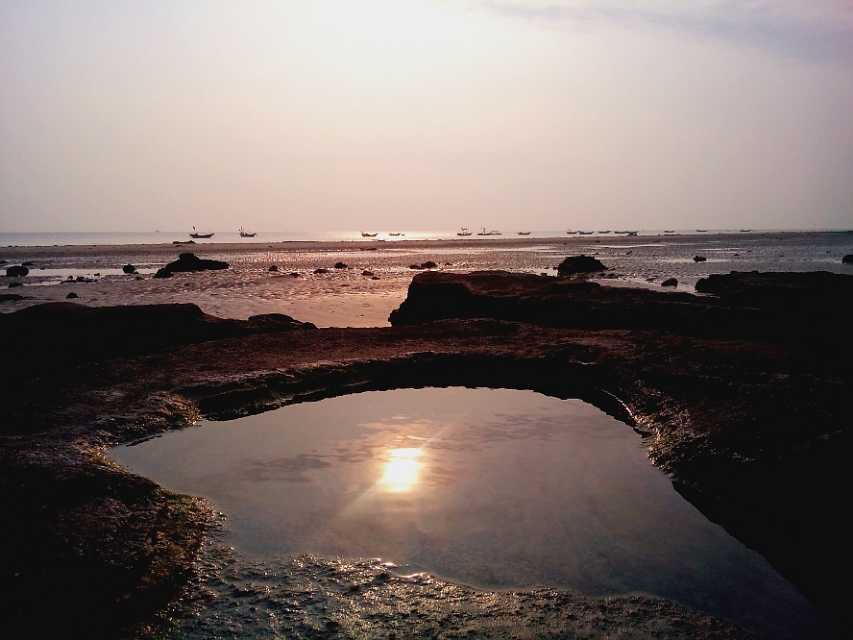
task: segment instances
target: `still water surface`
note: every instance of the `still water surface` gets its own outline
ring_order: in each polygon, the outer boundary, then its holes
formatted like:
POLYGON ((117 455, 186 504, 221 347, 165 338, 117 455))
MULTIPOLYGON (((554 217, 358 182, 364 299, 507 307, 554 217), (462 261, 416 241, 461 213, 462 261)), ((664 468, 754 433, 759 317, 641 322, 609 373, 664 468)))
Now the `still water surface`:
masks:
POLYGON ((208 497, 229 516, 228 536, 241 553, 269 557, 307 552, 348 557, 381 557, 398 564, 403 572, 422 570, 476 586, 499 588, 551 585, 597 594, 640 591, 666 597, 778 637, 807 635, 815 616, 807 602, 763 559, 707 519, 674 490, 668 478, 650 464, 641 440, 630 428, 583 401, 554 399, 529 391, 449 388, 368 392, 292 406, 228 422, 213 422, 112 451, 117 461, 171 489, 208 497))

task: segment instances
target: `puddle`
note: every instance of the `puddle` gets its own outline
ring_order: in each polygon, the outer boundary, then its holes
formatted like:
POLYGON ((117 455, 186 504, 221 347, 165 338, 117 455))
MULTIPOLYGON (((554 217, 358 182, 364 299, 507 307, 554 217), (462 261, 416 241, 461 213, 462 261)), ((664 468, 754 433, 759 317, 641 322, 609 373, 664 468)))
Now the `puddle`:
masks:
POLYGON ((814 630, 815 613, 805 599, 763 559, 706 518, 674 490, 668 478, 650 464, 641 440, 630 428, 581 400, 559 400, 529 391, 451 388, 368 392, 297 405, 227 422, 212 422, 111 451, 116 461, 172 490, 207 497, 228 515, 227 541, 246 557, 271 559, 308 553, 329 557, 380 558, 395 563, 400 574, 423 571, 477 587, 500 589, 545 585, 577 590, 592 595, 642 592, 668 598, 775 637, 801 637, 814 630))

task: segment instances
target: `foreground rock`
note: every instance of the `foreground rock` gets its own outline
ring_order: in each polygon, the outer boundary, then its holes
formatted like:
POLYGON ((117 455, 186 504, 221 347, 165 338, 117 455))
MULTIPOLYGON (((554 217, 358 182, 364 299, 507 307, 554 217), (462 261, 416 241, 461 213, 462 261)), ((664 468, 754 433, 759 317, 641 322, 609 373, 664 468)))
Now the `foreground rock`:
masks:
POLYGON ((177 260, 168 264, 156 272, 154 278, 164 278, 171 277, 174 273, 191 272, 196 272, 210 270, 221 270, 228 269, 230 265, 227 262, 215 260, 198 258, 194 253, 182 253, 177 260))
POLYGON ((605 265, 592 256, 581 255, 579 256, 571 256, 564 259, 557 267, 558 275, 563 276, 585 273, 591 273, 604 271, 607 269, 605 265))
POLYGON ((314 328, 313 324, 299 322, 288 316, 277 314, 254 316, 245 321, 219 318, 205 314, 194 304, 143 305, 112 307, 93 307, 67 302, 54 302, 27 308, 15 313, 0 315, 0 334, 20 338, 6 344, 6 355, 17 363, 17 371, 22 372, 37 370, 47 358, 57 366, 72 366, 104 358, 152 352, 181 345, 263 332, 314 328))
POLYGON ((128 274, 135 274, 136 272, 136 268, 134 265, 130 264, 125 264, 122 268, 123 273, 128 274))
POLYGON ((763 336, 820 335, 829 330, 843 330, 853 310, 853 277, 828 273, 792 274, 741 274, 717 275, 698 281, 697 290, 716 297, 606 286, 594 282, 560 279, 530 274, 490 271, 465 274, 430 272, 414 276, 404 303, 388 317, 392 325, 409 325, 446 319, 483 318, 528 322, 554 327, 587 328, 661 329, 695 335, 763 336))
MULTIPOLYGON (((853 526, 846 517, 853 426, 848 399, 853 393, 853 348, 844 331, 816 327, 789 340, 784 333, 742 333, 743 324, 733 324, 728 335, 701 323, 727 315, 760 320, 752 328, 779 324, 789 314, 770 301, 751 306, 727 299, 718 280, 712 296, 614 289, 588 283, 519 274, 485 272, 472 274, 422 273, 414 278, 408 299, 396 314, 413 322, 388 328, 307 330, 287 316, 261 316, 242 321, 213 318, 192 305, 92 308, 66 303, 42 305, 0 317, 9 367, 0 368, 0 513, 0 576, 6 588, 0 607, 5 630, 38 623, 57 637, 122 637, 127 626, 151 620, 152 613, 172 601, 186 584, 212 515, 202 501, 174 495, 109 463, 102 448, 197 423, 200 417, 222 419, 355 391, 449 385, 525 388, 562 398, 581 397, 640 431, 652 461, 671 475, 676 488, 706 514, 757 551, 835 617, 843 638, 850 624, 848 593, 853 526), (440 313, 429 313, 427 299, 438 305, 440 313)), ((551 589, 523 595, 473 590, 433 581, 431 586, 386 575, 380 582, 364 567, 365 585, 347 568, 324 571, 316 590, 308 575, 280 587, 283 574, 259 567, 235 585, 213 580, 211 589, 260 585, 261 592, 291 598, 308 592, 304 608, 288 600, 279 611, 292 635, 369 635, 372 629, 440 635, 442 629, 483 638, 503 634, 530 637, 576 633, 580 637, 702 637, 715 632, 745 636, 657 601, 629 596, 593 602, 551 589), (409 616, 418 626, 398 626, 400 616, 421 607, 425 616, 409 616), (341 601, 349 617, 327 619, 341 601), (461 609, 477 611, 463 625, 461 609), (351 592, 337 577, 357 584, 351 592), (334 630, 330 623, 357 625, 334 630)), ((199 586, 192 596, 206 599, 244 631, 259 619, 247 599, 236 604, 239 616, 224 609, 238 598, 219 598, 199 586)), ((198 620, 199 637, 215 636, 198 620)))
POLYGON ((843 257, 842 262, 844 264, 853 264, 853 254, 848 254, 843 257))

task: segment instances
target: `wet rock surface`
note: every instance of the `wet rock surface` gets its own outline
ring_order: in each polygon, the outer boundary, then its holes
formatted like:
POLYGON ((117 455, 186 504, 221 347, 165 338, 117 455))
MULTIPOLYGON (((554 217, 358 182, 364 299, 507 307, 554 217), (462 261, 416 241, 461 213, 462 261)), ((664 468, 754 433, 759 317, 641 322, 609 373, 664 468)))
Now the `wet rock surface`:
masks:
POLYGON ((264 564, 240 558, 222 545, 214 544, 203 551, 190 597, 171 612, 170 620, 157 629, 163 637, 192 639, 245 637, 247 628, 259 637, 356 638, 475 638, 520 639, 550 637, 599 638, 603 637, 642 638, 658 637, 711 639, 748 638, 752 636, 727 624, 707 618, 663 600, 637 595, 601 598, 552 589, 488 592, 450 583, 422 573, 404 577, 378 560, 339 560, 307 555, 264 564))
MULTIPOLYGON (((8 628, 30 628, 35 619, 69 637, 118 637, 124 629, 151 621, 153 613, 175 599, 188 578, 213 516, 201 501, 172 494, 107 462, 103 448, 193 424, 201 416, 222 419, 354 391, 408 387, 462 385, 532 389, 557 397, 582 397, 644 434, 653 463, 672 475, 676 488, 707 515, 764 556, 826 611, 842 633, 849 629, 847 593, 852 528, 845 517, 852 423, 847 399, 853 395, 853 350, 845 332, 825 330, 759 337, 735 323, 725 333, 684 323, 723 312, 766 320, 785 316, 770 302, 747 308, 727 299, 720 286, 707 296, 598 287, 591 283, 498 272, 470 274, 419 273, 391 328, 291 330, 302 326, 286 316, 235 321, 208 316, 193 305, 91 308, 69 303, 42 305, 0 317, 15 366, 0 370, 4 419, 0 425, 0 505, 8 523, 0 529, 0 578, 8 588, 0 609, 8 628)), ((359 633, 406 637, 408 629, 440 636, 442 629, 484 637, 572 632, 579 636, 672 637, 735 632, 696 613, 679 614, 676 605, 638 596, 595 600, 560 591, 528 592, 524 596, 467 589, 429 578, 428 585, 378 574, 374 565, 354 563, 342 571, 329 560, 313 559, 302 568, 254 568, 242 560, 218 557, 211 583, 190 583, 189 607, 207 592, 229 637, 275 613, 283 634, 347 638, 359 633), (274 603, 239 601, 255 570, 269 572, 274 603), (427 610, 414 627, 402 626, 402 611, 427 610)))
POLYGON ((208 270, 223 270, 229 268, 229 264, 223 261, 198 258, 194 253, 181 253, 177 260, 169 263, 160 269, 155 274, 154 278, 163 278, 170 277, 176 273, 207 271, 208 270))

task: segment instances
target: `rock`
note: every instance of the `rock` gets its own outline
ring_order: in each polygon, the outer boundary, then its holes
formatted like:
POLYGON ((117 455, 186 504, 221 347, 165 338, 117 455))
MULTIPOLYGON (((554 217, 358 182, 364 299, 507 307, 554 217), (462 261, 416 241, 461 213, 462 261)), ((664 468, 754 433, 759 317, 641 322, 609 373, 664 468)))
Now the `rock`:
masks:
POLYGON ((292 272, 288 275, 293 278, 297 278, 301 277, 301 274, 297 272, 292 272))
POLYGON ((24 277, 28 275, 29 269, 25 266, 22 265, 18 266, 11 266, 6 269, 6 277, 24 277))
POLYGON ((78 294, 77 294, 74 292, 70 292, 66 295, 66 299, 75 299, 79 298, 78 294))
POLYGON ((426 261, 420 264, 413 264, 409 266, 410 269, 417 270, 423 270, 434 269, 438 267, 437 263, 430 261, 426 261))
POLYGON ((0 303, 5 302, 10 302, 17 301, 25 299, 24 296, 17 294, 0 294, 0 303))
POLYGON ((35 262, 33 261, 25 261, 21 263, 22 266, 27 267, 35 266, 35 262))
POLYGON ((15 281, 11 282, 8 285, 9 288, 13 288, 22 287, 23 285, 23 283, 15 281))
POLYGON ((276 265, 271 265, 268 269, 269 272, 279 272, 279 267, 276 265))
POLYGON ((139 281, 144 280, 144 277, 141 275, 137 275, 135 278, 135 280, 139 281))
POLYGON ((329 270, 325 268, 316 268, 313 273, 316 274, 325 274, 329 273, 329 270))
POLYGON ((170 263, 157 271, 154 278, 162 278, 169 277, 175 273, 186 272, 196 272, 210 270, 221 270, 228 269, 230 265, 226 262, 222 261, 198 258, 194 253, 183 253, 179 255, 178 260, 170 263))
POLYGON ((375 276, 373 272, 368 270, 364 270, 361 275, 369 277, 375 276))
POLYGON ((374 276, 371 277, 371 280, 380 280, 380 277, 374 275, 374 276))
POLYGON ((845 255, 842 259, 842 263, 845 264, 853 264, 853 254, 847 254, 849 255, 845 255))
POLYGON ((678 280, 675 278, 669 278, 665 280, 661 283, 662 288, 663 287, 677 287, 678 285, 678 280))
POLYGON ((567 328, 624 329, 655 329, 694 335, 774 338, 831 335, 845 330, 845 322, 853 313, 853 276, 818 272, 715 275, 699 281, 697 290, 704 293, 717 293, 716 297, 624 287, 608 287, 589 281, 496 271, 483 271, 464 274, 445 272, 422 272, 412 279, 406 299, 388 318, 393 326, 420 324, 442 320, 481 318, 567 328))
POLYGON ((708 259, 704 256, 697 255, 693 257, 693 261, 697 263, 704 262, 708 261, 706 260, 708 259))
POLYGON ((249 327, 253 329, 275 330, 310 329, 316 329, 316 326, 312 323, 298 321, 288 315, 275 313, 269 314, 262 314, 249 317, 247 322, 249 327))
POLYGON ((122 271, 126 274, 132 274, 136 273, 136 268, 133 264, 127 264, 122 267, 122 271))
POLYGON ((349 268, 347 264, 343 262, 337 262, 333 265, 335 269, 347 269, 349 268))
POLYGON ((565 276, 582 273, 589 273, 605 271, 608 268, 596 258, 589 256, 581 255, 579 256, 571 256, 564 259, 557 268, 558 275, 565 276))

